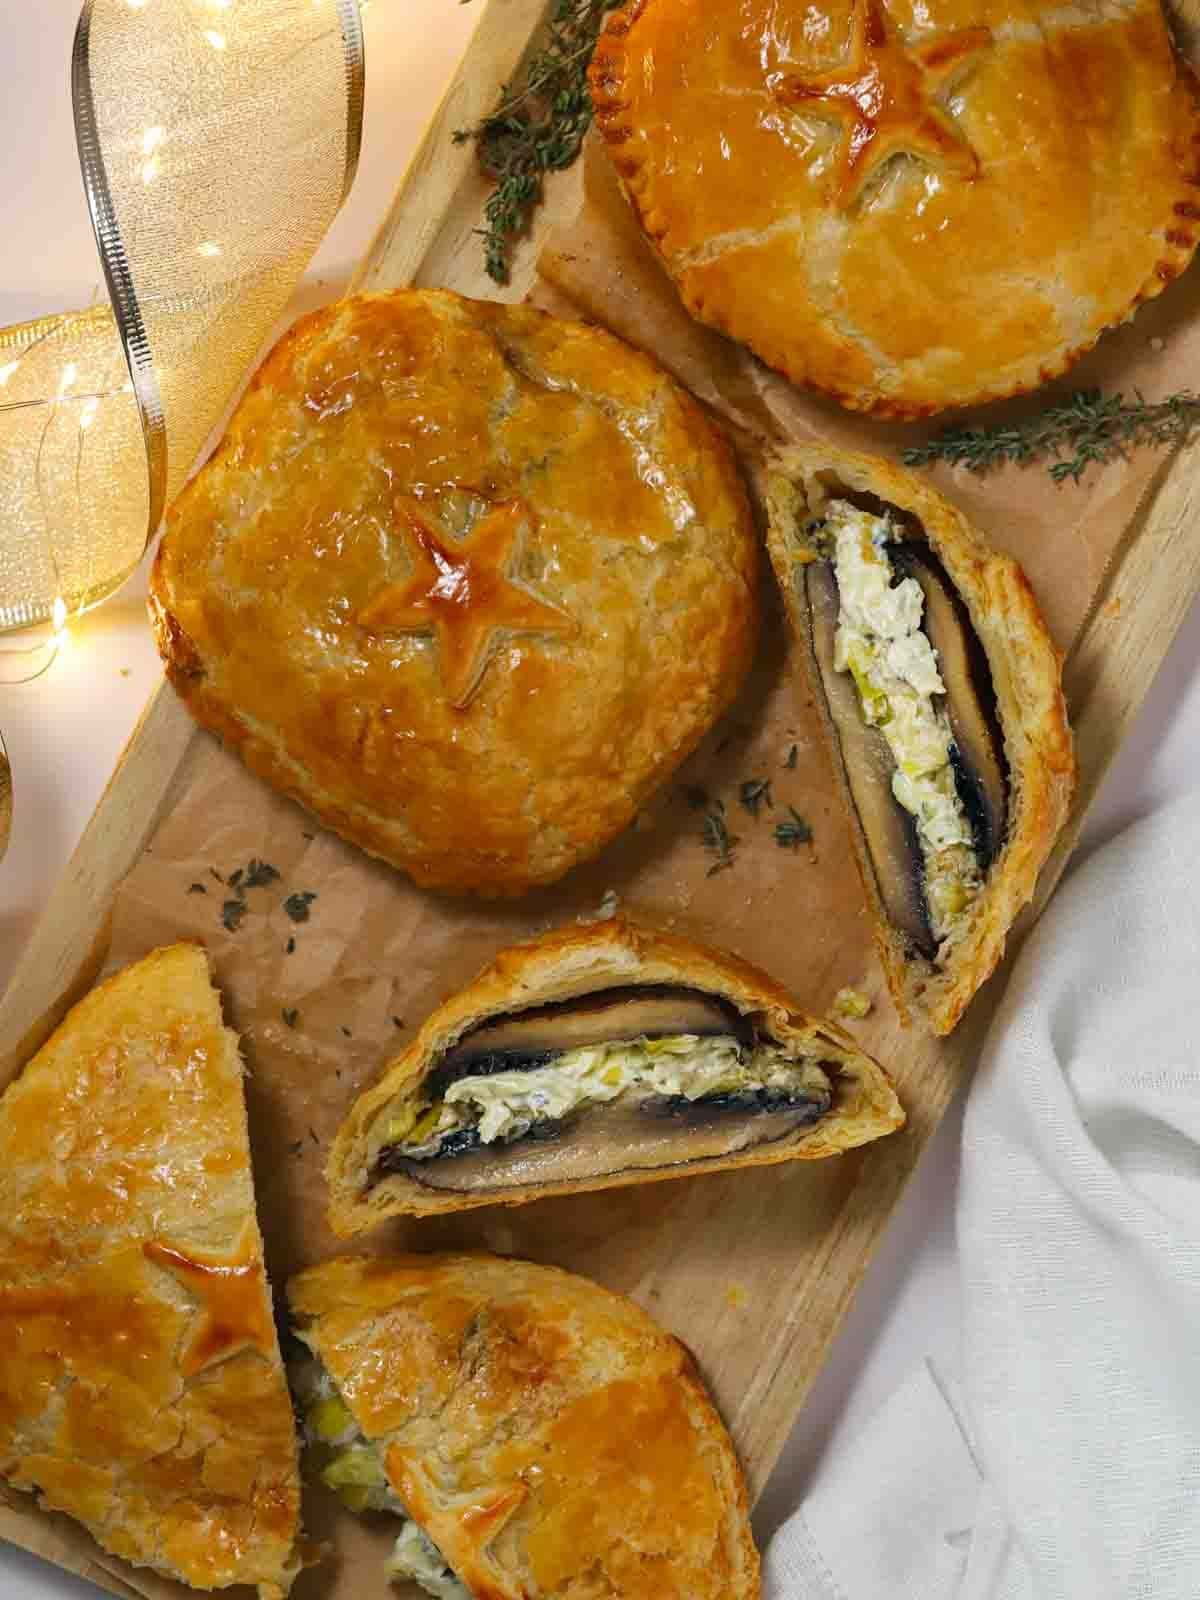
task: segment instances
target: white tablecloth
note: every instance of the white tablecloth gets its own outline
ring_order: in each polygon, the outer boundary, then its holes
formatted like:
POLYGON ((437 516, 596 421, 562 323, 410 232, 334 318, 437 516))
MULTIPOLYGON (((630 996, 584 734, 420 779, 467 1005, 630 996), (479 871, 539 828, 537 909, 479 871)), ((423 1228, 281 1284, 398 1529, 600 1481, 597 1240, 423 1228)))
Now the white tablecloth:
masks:
MULTIPOLYGON (((0 987, 6 982, 53 883, 76 843, 160 671, 141 605, 145 586, 140 575, 117 597, 74 626, 52 670, 35 685, 0 689, 0 720, 15 772, 17 813, 13 845, 0 870, 0 987)), ((758 1511, 758 1533, 767 1536, 820 1473, 822 1454, 832 1437, 857 1431, 923 1356, 945 1352, 946 1312, 957 1296, 952 1225, 960 1111, 957 1107, 944 1122, 901 1205, 758 1511)), ((0 99, 0 192, 5 218, 5 247, 0 252, 0 324, 88 303, 99 291, 99 277, 79 185, 66 89, 67 65, 79 0, 0 0, 5 89, 0 99)), ((354 194, 314 264, 315 277, 342 283, 361 254, 470 31, 474 11, 451 0, 372 0, 367 8, 368 88, 364 157, 354 194)), ((1134 816, 1200 782, 1200 612, 1185 627, 1098 804, 1085 836, 1085 851, 1134 816)), ((7 1600, 50 1600, 96 1592, 19 1552, 0 1546, 0 1594, 7 1600)))

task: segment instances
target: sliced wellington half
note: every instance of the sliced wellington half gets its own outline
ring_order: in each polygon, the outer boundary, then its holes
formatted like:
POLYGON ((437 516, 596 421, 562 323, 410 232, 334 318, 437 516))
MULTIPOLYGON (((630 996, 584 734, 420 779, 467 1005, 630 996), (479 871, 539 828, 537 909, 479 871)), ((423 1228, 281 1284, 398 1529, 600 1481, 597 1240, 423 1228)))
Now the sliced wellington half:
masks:
POLYGON ((238 1043, 223 1021, 202 948, 183 943, 155 951, 97 987, 77 1005, 0 1101, 0 1478, 82 1523, 105 1551, 203 1590, 255 1584, 264 1600, 285 1594, 299 1566, 296 1550, 300 1498, 295 1424, 279 1350, 255 1209, 238 1043))
POLYGON ((316 1473, 355 1512, 389 1513, 400 1519, 387 1573, 445 1600, 759 1600, 759 1565, 749 1525, 746 1489, 732 1445, 685 1348, 629 1299, 563 1270, 482 1254, 333 1259, 290 1280, 288 1290, 296 1333, 312 1355, 293 1369, 316 1473))
POLYGON ((924 480, 886 461, 807 444, 784 451, 772 462, 767 490, 770 552, 805 659, 847 806, 857 858, 875 919, 881 955, 895 1003, 906 1022, 912 1013, 935 1034, 947 1034, 1002 957, 1009 928, 1028 899, 1068 812, 1077 773, 1061 682, 1061 663, 1024 574, 1014 561, 991 550, 958 510, 924 480))
POLYGON ((431 1015, 413 1042, 355 1104, 334 1143, 328 1168, 331 1224, 345 1237, 396 1213, 423 1214, 689 1175, 694 1172, 834 1155, 894 1130, 905 1118, 886 1074, 837 1025, 805 1015, 772 979, 729 956, 618 918, 564 929, 501 953, 475 981, 431 1015))

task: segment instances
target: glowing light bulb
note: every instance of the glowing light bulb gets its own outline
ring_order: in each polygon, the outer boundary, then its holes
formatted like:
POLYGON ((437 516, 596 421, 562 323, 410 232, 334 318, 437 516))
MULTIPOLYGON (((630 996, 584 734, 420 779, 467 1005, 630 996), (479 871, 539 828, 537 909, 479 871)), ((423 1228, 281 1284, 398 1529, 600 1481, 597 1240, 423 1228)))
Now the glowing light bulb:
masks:
POLYGON ((142 147, 145 155, 150 156, 162 141, 164 137, 164 130, 162 126, 156 125, 145 128, 143 136, 142 147))
POLYGON ((217 243, 213 241, 205 241, 197 246, 197 252, 202 256, 211 258, 220 256, 222 253, 222 247, 217 243))
POLYGON ((84 403, 79 416, 79 428, 84 431, 91 426, 97 414, 99 403, 97 397, 91 397, 84 403))
POLYGON ((19 360, 11 360, 0 367, 0 387, 6 385, 10 379, 17 370, 19 365, 19 360))
POLYGON ((60 398, 64 396, 76 380, 78 375, 77 367, 74 362, 69 362, 64 367, 61 374, 58 393, 60 398))
POLYGON ((67 608, 64 598, 60 595, 54 599, 52 611, 52 624, 55 634, 61 633, 66 624, 67 616, 67 608))
POLYGON ((159 168, 159 162, 156 156, 145 163, 142 168, 142 178, 144 185, 148 186, 154 181, 158 174, 159 168))
POLYGON ((204 37, 215 50, 224 51, 227 46, 227 40, 225 34, 217 30, 209 30, 204 31, 204 37))

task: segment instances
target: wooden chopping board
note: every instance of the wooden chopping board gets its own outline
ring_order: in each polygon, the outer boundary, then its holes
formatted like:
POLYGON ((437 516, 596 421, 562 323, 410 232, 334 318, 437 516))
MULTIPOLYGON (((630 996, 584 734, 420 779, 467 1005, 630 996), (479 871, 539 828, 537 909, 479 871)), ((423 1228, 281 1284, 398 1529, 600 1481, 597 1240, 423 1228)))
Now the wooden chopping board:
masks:
MULTIPOLYGON (((935 1043, 899 1030, 883 992, 810 704, 793 686, 779 617, 768 612, 763 656, 747 694, 681 777, 731 797, 740 778, 766 774, 814 825, 814 849, 800 858, 773 845, 767 821, 737 815, 741 860, 733 870, 709 880, 694 817, 679 785, 647 822, 567 884, 514 911, 487 911, 469 919, 326 835, 292 805, 276 799, 192 724, 168 687, 154 695, 0 1007, 0 1085, 10 1079, 107 961, 137 954, 140 940, 203 931, 254 1074, 250 1110, 273 1276, 333 1248, 316 1224, 288 1227, 318 1178, 322 1143, 352 1093, 437 998, 510 938, 594 908, 608 890, 763 963, 817 1010, 843 982, 864 985, 879 1002, 857 1035, 893 1071, 910 1117, 905 1132, 842 1160, 686 1181, 467 1217, 421 1230, 395 1229, 376 1243, 480 1243, 570 1265, 631 1293, 694 1348, 743 1457, 754 1495, 762 1488, 903 1187, 957 1085, 972 1064, 1005 979, 994 980, 951 1041, 935 1043), (197 819, 213 794, 280 856, 292 888, 321 881, 322 905, 364 903, 377 927, 410 930, 384 962, 356 971, 354 1024, 329 1010, 346 964, 305 994, 306 1028, 290 1039, 273 1022, 275 990, 264 998, 266 950, 273 912, 252 926, 254 985, 250 994, 248 949, 202 921, 212 908, 171 893, 194 858, 197 819), (446 952, 428 973, 393 973, 416 948, 446 952), (283 1164, 303 1110, 314 1136, 293 1166, 283 1164), (405 998, 402 1033, 386 1035, 398 994, 405 998), (320 1092, 294 1090, 298 1074, 320 1075, 320 1092), (837 940, 822 942, 829 917, 837 921, 837 940)), ((1089 803, 1200 584, 1200 444, 1166 461, 1090 602, 1067 659, 1066 681, 1083 774, 1076 813, 1039 890, 1038 910, 1060 874, 1089 803)), ((460 70, 365 261, 358 286, 439 285, 486 297, 521 298, 546 231, 578 203, 577 175, 562 174, 517 256, 512 284, 501 294, 483 273, 476 230, 487 191, 469 146, 454 146, 450 133, 479 119, 514 70, 547 9, 546 0, 491 0, 460 70)), ((121 1595, 170 1596, 186 1592, 103 1556, 72 1524, 38 1515, 24 1496, 0 1497, 0 1533, 121 1595)), ((359 1559, 378 1559, 370 1537, 348 1519, 327 1524, 347 1554, 340 1567, 306 1576, 299 1596, 350 1600, 359 1559)))

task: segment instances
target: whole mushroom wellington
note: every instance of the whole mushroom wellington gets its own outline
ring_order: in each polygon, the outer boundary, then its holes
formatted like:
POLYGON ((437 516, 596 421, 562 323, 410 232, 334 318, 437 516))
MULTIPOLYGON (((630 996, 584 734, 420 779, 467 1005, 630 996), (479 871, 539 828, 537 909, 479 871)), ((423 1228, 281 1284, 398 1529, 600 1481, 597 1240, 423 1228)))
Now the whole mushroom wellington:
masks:
POLYGON ((1200 126, 1194 76, 1174 50, 1158 0, 1067 6, 1035 0, 635 0, 611 14, 590 68, 597 119, 632 203, 692 314, 740 340, 791 379, 828 392, 852 409, 905 418, 1027 391, 1063 371, 1142 300, 1158 294, 1192 259, 1200 216, 1200 126))

